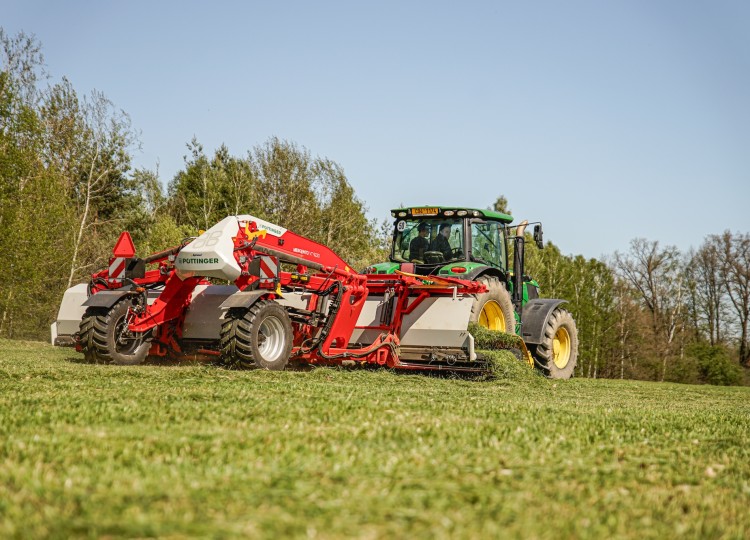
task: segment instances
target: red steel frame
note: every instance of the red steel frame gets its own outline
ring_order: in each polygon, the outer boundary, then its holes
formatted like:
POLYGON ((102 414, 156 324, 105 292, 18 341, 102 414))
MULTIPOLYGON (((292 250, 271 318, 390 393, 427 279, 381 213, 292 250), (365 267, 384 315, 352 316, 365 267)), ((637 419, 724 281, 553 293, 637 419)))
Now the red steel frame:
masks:
MULTIPOLYGON (((295 335, 291 358, 315 364, 335 364, 348 360, 398 367, 401 363, 398 356, 399 337, 404 316, 409 314, 425 300, 433 296, 480 293, 486 291, 484 284, 452 277, 419 276, 399 272, 393 275, 370 275, 357 273, 330 248, 287 230, 282 236, 275 236, 264 230, 258 230, 254 222, 240 223, 234 242, 234 256, 243 273, 234 282, 241 291, 254 288, 267 290, 264 298, 275 299, 283 287, 301 288, 312 293, 308 311, 314 311, 319 300, 317 293, 333 286, 339 288, 339 308, 322 343, 310 350, 303 345, 313 339, 319 327, 297 322, 293 324, 295 335), (388 293, 394 297, 394 308, 390 324, 365 327, 383 331, 373 344, 360 349, 349 348, 348 344, 368 295, 384 295, 388 293), (287 264, 296 264, 296 272, 280 270, 274 282, 250 274, 250 265, 255 257, 270 255, 287 264)), ((129 327, 134 334, 156 329, 150 354, 162 356, 181 352, 177 339, 181 337, 182 323, 196 285, 207 282, 202 277, 181 275, 173 266, 174 256, 181 248, 174 248, 146 258, 147 263, 157 263, 159 268, 145 272, 144 278, 133 279, 136 293, 145 293, 145 287, 163 284, 164 289, 151 305, 144 302, 142 312, 136 314, 129 327)), ((109 280, 106 269, 92 276, 91 293, 120 288, 123 284, 109 280)))

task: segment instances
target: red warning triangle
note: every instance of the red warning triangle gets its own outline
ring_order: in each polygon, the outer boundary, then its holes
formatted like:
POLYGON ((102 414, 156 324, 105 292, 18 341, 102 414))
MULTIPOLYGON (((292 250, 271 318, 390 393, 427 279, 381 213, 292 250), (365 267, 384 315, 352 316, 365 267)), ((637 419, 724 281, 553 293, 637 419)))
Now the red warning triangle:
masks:
POLYGON ((125 231, 121 233, 121 234, 113 250, 114 257, 119 257, 130 258, 135 256, 135 248, 131 237, 129 232, 125 231))

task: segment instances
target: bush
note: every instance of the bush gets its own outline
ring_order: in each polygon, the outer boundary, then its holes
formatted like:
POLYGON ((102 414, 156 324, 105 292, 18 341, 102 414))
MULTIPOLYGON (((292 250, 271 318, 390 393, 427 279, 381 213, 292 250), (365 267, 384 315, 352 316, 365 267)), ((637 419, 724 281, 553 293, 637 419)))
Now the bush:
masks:
POLYGON ((706 344, 694 344, 687 349, 687 356, 697 362, 700 377, 702 382, 714 385, 733 386, 742 384, 742 371, 738 363, 732 360, 730 353, 725 347, 719 346, 713 346, 706 344))
POLYGON ((684 384, 700 384, 705 383, 698 360, 694 357, 690 356, 686 356, 681 360, 677 359, 669 364, 666 376, 666 381, 684 384))

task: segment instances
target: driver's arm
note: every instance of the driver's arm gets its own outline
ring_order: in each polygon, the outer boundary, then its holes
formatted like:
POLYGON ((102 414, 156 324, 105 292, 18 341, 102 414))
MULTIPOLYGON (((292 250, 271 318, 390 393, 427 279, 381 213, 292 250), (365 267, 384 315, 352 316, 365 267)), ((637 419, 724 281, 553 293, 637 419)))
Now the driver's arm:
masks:
POLYGON ((445 260, 450 260, 452 257, 452 248, 448 240, 445 240, 445 247, 443 251, 444 256, 445 260))

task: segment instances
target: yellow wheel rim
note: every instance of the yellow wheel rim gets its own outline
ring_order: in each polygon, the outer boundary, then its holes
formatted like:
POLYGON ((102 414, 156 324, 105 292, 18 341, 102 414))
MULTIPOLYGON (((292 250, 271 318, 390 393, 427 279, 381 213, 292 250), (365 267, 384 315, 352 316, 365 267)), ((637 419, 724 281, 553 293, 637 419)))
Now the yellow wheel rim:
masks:
POLYGON ((563 369, 569 362, 571 355, 571 341, 569 333, 564 327, 560 327, 555 334, 553 341, 553 361, 557 368, 563 369))
POLYGON ((497 331, 506 332, 506 321, 500 306, 495 300, 487 301, 482 308, 479 319, 480 326, 497 331))

